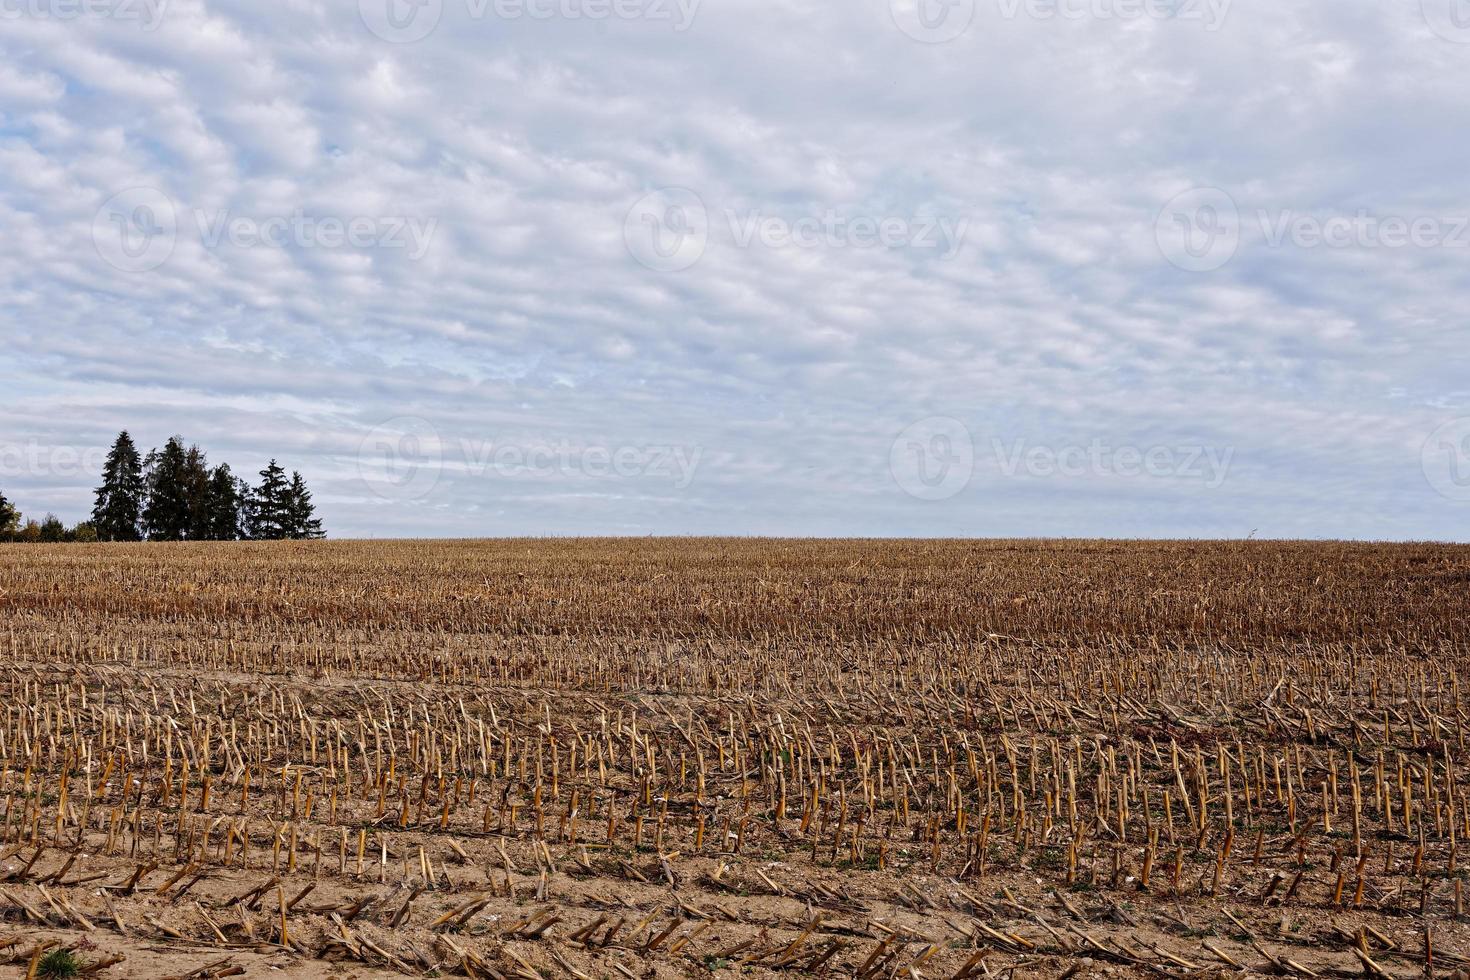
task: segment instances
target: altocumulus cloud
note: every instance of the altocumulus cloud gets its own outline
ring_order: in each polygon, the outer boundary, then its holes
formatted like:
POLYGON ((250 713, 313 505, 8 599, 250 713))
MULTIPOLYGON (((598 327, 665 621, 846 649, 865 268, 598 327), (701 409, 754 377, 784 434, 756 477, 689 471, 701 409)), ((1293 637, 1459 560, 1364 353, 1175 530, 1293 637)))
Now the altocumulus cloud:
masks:
POLYGON ((1470 15, 1453 0, 1326 4, 1297 0, 761 0, 315 0, 267 5, 221 0, 0 0, 0 325, 0 486, 28 511, 84 515, 91 477, 77 470, 124 425, 149 446, 177 430, 244 470, 275 454, 309 476, 335 535, 606 533, 1262 535, 1464 538, 1470 525, 1470 395, 1465 353, 1470 292, 1470 216, 1463 162, 1470 154, 1470 15))

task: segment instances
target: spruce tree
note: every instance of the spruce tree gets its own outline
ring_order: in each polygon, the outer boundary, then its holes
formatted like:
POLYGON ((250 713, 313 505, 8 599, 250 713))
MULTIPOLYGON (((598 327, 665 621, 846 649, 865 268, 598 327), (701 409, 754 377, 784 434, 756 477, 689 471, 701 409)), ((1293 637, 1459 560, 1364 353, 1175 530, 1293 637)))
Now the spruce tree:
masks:
POLYGON ((321 520, 315 517, 315 508, 312 500, 312 496, 299 472, 293 471, 287 499, 287 536, 293 539, 319 539, 325 537, 321 520))
POLYGON ((259 472, 263 482, 252 493, 250 524, 250 537, 255 540, 276 540, 286 538, 290 527, 289 497, 290 487, 283 468, 273 458, 265 469, 259 472))
POLYGON ((124 431, 119 434, 106 460, 101 485, 95 492, 96 501, 91 520, 101 541, 140 541, 140 524, 144 505, 145 487, 142 467, 138 452, 128 432, 124 431))
POLYGON ((242 503, 240 498, 239 483, 233 475, 228 464, 221 464, 211 472, 208 484, 204 538, 208 540, 221 541, 238 540, 242 535, 242 503))
MULTIPOLYGON (((109 453, 90 522, 66 532, 68 540, 92 537, 105 541, 243 540, 314 539, 326 537, 310 492, 298 471, 288 477, 275 458, 260 472, 261 482, 256 488, 236 477, 227 463, 209 468, 205 451, 175 436, 141 460, 130 434, 121 432, 109 453)), ((8 521, 12 538, 39 538, 43 532, 42 524, 21 528, 18 514, 0 495, 0 537, 4 537, 8 521)), ((55 538, 56 528, 48 523, 44 528, 47 539, 55 538)))
POLYGON ((191 540, 208 540, 210 536, 209 506, 212 475, 207 464, 206 454, 195 444, 186 451, 182 475, 188 521, 187 538, 191 540))
POLYGON ((142 517, 148 539, 154 541, 178 541, 187 538, 190 528, 190 491, 187 453, 179 436, 169 438, 163 450, 150 452, 146 462, 148 498, 142 517))

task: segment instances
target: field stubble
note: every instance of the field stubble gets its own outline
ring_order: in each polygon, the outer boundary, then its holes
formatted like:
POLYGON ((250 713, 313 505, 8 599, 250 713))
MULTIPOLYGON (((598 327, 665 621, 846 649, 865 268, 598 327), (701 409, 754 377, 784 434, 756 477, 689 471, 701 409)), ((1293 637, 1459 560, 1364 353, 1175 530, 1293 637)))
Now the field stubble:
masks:
POLYGON ((1470 547, 1423 545, 1066 542, 752 541, 647 539, 0 547, 0 821, 0 956, 19 976, 72 952, 99 975, 204 978, 283 970, 298 977, 420 975, 559 980, 797 974, 880 980, 964 980, 992 975, 1272 973, 1307 977, 1452 975, 1470 965, 1460 841, 1470 836, 1463 669, 1470 638, 1470 547))

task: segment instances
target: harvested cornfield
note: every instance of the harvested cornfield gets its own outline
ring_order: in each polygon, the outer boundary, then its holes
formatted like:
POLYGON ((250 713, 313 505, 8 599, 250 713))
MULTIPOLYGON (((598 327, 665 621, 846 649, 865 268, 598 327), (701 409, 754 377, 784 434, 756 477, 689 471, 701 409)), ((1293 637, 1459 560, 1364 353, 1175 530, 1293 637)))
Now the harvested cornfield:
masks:
POLYGON ((458 976, 527 980, 826 975, 872 980, 1226 973, 1409 978, 1470 969, 1461 839, 1470 838, 1466 655, 1470 648, 1470 547, 1278 543, 644 540, 0 546, 0 822, 0 956, 13 976, 74 968, 115 977, 458 976))

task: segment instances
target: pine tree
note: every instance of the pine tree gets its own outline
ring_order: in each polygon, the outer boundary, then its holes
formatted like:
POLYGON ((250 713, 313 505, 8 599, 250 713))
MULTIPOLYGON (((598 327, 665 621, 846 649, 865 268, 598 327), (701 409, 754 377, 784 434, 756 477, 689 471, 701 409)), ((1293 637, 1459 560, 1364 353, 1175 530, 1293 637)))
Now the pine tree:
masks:
POLYGON ((186 539, 190 530, 190 481, 188 467, 188 455, 179 436, 168 439, 163 451, 151 451, 145 463, 148 497, 143 516, 143 522, 149 541, 177 541, 186 539))
POLYGON ((240 484, 233 475, 228 464, 222 464, 211 471, 207 492, 206 513, 203 536, 206 540, 223 541, 236 540, 243 536, 242 515, 242 504, 239 488, 240 484))
POLYGON ((117 438, 106 460, 102 484, 95 492, 96 502, 91 517, 99 539, 105 541, 140 541, 140 523, 144 504, 145 486, 141 463, 138 452, 128 432, 124 430, 117 438))
POLYGON ((321 520, 315 517, 315 507, 312 501, 312 496, 299 472, 293 471, 287 498, 287 537, 294 539, 318 539, 326 537, 321 520))
POLYGON ((289 499, 290 486, 285 477, 285 472, 273 458, 265 469, 259 472, 263 482, 252 493, 250 523, 250 537, 255 540, 276 540, 286 538, 290 527, 289 499))
POLYGON ((7 540, 16 533, 19 527, 21 514, 0 491, 0 540, 7 540))

